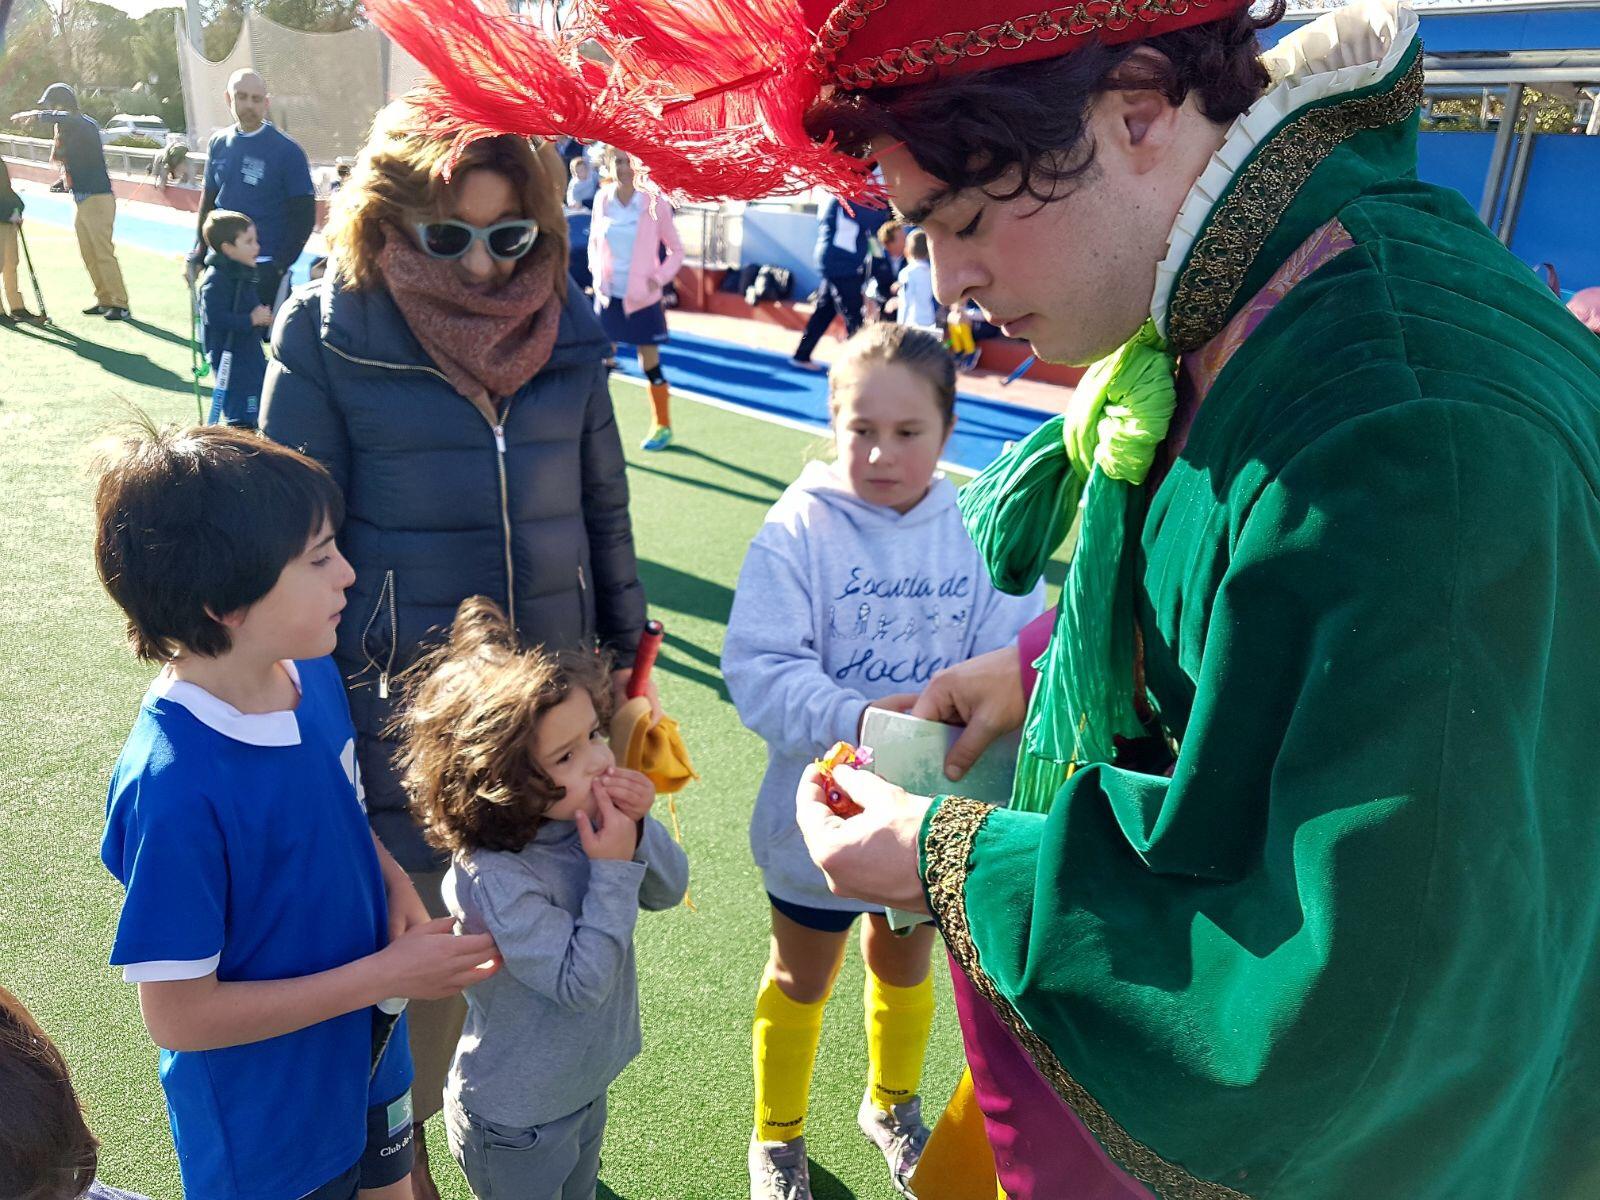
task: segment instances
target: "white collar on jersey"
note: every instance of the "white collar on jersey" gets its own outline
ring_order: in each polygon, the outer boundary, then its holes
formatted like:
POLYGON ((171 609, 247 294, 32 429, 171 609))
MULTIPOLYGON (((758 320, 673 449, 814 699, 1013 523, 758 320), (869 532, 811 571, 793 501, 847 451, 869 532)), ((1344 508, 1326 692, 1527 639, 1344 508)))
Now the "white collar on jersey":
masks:
MULTIPOLYGON (((153 681, 147 694, 150 699, 167 699, 183 707, 208 728, 241 743, 265 747, 283 747, 300 745, 301 739, 297 717, 293 710, 264 713, 244 713, 195 684, 177 679, 167 668, 153 681)), ((296 663, 285 659, 282 664, 298 690, 303 691, 296 663)))

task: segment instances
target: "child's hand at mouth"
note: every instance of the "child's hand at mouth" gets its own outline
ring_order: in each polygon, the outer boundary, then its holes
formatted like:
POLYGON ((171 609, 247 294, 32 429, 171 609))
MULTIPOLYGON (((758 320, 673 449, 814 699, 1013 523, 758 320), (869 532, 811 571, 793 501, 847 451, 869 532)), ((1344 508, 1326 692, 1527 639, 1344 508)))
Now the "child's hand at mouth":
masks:
POLYGON ((592 785, 594 791, 605 796, 620 813, 632 820, 641 821, 648 815, 656 799, 655 787, 646 776, 639 772, 613 766, 596 779, 592 785))

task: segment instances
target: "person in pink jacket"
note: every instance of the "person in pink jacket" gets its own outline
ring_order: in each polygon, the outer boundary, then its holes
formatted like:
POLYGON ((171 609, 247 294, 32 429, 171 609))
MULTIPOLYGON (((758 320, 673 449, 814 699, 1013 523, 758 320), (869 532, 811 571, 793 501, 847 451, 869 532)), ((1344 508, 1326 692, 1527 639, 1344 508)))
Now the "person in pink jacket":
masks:
POLYGON ((640 447, 651 452, 665 449, 672 441, 668 385, 660 363, 659 346, 669 339, 662 301, 663 286, 675 276, 684 259, 684 251, 674 225, 671 208, 665 200, 635 190, 633 162, 628 155, 607 146, 603 159, 604 182, 595 199, 589 244, 596 310, 606 335, 616 343, 635 346, 649 385, 653 414, 652 430, 640 447))

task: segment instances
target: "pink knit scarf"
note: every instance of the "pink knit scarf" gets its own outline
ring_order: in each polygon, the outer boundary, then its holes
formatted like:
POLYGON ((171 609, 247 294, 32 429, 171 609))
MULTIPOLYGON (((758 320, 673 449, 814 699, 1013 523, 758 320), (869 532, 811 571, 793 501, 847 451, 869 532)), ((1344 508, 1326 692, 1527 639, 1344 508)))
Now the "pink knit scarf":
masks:
POLYGON ((463 283, 453 262, 429 257, 400 231, 391 229, 377 263, 388 290, 422 348, 461 394, 492 413, 495 401, 515 392, 547 364, 555 344, 562 306, 554 288, 553 239, 536 246, 501 287, 484 292, 463 283))

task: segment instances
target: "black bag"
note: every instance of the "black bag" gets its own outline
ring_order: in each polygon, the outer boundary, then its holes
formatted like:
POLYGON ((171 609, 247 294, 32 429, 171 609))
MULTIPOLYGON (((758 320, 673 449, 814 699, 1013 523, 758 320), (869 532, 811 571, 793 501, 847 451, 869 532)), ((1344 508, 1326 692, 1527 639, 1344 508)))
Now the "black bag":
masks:
POLYGON ((731 270, 725 272, 719 285, 720 291, 736 294, 744 293, 753 285, 761 268, 756 263, 741 267, 737 271, 731 270))
POLYGON ((768 265, 760 267, 755 279, 745 292, 746 301, 753 306, 758 303, 769 301, 780 301, 789 299, 793 292, 793 273, 789 269, 768 265))

